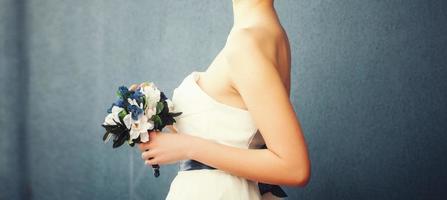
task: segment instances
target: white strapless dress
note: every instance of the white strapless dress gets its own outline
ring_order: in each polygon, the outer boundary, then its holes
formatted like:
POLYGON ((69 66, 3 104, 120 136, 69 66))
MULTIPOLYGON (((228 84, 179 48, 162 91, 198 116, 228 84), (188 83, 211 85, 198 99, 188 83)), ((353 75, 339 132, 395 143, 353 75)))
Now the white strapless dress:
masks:
MULTIPOLYGON (((264 141, 259 133, 249 112, 243 109, 238 108, 221 103, 216 100, 203 91, 197 82, 202 72, 198 71, 194 71, 186 76, 178 87, 174 89, 173 94, 171 99, 177 112, 183 112, 181 116, 176 117, 176 124, 174 125, 180 133, 185 133, 204 138, 213 140, 226 145, 245 149, 252 148, 256 148, 263 145, 264 141)), ((268 192, 261 196, 257 182, 233 175, 218 169, 198 169, 194 170, 179 171, 171 183, 169 191, 165 200, 271 200, 282 199, 275 196, 268 192)))

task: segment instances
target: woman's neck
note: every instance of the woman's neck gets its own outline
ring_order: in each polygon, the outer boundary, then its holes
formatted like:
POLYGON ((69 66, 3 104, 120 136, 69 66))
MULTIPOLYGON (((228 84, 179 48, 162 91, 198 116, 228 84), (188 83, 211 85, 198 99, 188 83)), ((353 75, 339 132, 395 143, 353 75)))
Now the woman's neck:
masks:
POLYGON ((233 28, 243 28, 265 23, 271 24, 272 23, 279 23, 278 17, 274 8, 274 0, 232 0, 233 4, 233 28))

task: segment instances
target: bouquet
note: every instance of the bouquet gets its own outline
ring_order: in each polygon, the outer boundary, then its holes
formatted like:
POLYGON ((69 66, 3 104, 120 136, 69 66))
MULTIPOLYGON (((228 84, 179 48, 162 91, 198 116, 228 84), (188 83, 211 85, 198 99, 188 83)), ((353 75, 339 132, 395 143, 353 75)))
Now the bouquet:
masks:
MULTIPOLYGON (((135 91, 131 90, 124 86, 120 86, 116 92, 118 100, 111 105, 107 112, 108 113, 102 125, 106 131, 103 136, 103 140, 106 144, 113 137, 113 148, 117 148, 126 142, 133 147, 137 143, 149 142, 149 131, 161 131, 165 126, 174 124, 176 122, 174 118, 182 114, 182 112, 174 112, 174 106, 171 100, 168 99, 163 92, 158 89, 153 82, 144 82, 135 91)), ((159 177, 159 165, 152 165, 155 177, 159 177)))

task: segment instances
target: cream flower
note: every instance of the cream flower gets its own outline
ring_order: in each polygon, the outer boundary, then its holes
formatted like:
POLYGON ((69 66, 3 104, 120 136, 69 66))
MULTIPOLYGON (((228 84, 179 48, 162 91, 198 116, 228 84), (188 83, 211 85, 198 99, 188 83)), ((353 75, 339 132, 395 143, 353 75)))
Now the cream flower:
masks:
POLYGON ((154 128, 154 123, 150 120, 144 114, 140 114, 140 115, 137 120, 133 120, 130 113, 124 117, 123 121, 124 121, 127 128, 130 129, 130 140, 137 139, 139 135, 140 137, 141 142, 147 142, 149 139, 148 133, 147 131, 154 128))
POLYGON ((145 85, 140 88, 141 91, 145 96, 147 104, 147 108, 146 108, 145 112, 149 109, 156 108, 157 103, 160 101, 160 95, 161 93, 155 85, 151 82, 149 84, 145 85))
POLYGON ((156 112, 156 107, 152 107, 154 108, 146 108, 145 114, 147 118, 151 119, 154 114, 155 116, 156 112))
POLYGON ((124 109, 122 108, 117 106, 113 106, 112 108, 112 112, 108 114, 105 118, 105 120, 103 124, 106 125, 116 125, 115 121, 120 123, 119 116, 118 114, 124 109))

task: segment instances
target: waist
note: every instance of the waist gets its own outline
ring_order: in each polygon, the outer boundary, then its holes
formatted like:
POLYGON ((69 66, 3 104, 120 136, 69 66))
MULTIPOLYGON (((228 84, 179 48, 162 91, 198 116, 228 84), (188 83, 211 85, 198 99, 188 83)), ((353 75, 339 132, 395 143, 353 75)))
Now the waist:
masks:
MULTIPOLYGON (((195 160, 187 159, 189 160, 183 160, 179 161, 179 172, 184 171, 194 170, 207 169, 215 170, 220 171, 220 170, 195 160)), ((282 198, 283 197, 287 197, 287 194, 282 189, 279 185, 268 184, 266 183, 258 182, 258 187, 261 194, 262 195, 265 193, 270 192, 275 196, 282 198)))
POLYGON ((179 171, 197 170, 200 169, 217 169, 213 167, 212 167, 198 161, 189 159, 190 160, 183 160, 179 161, 179 171))

